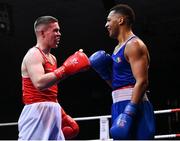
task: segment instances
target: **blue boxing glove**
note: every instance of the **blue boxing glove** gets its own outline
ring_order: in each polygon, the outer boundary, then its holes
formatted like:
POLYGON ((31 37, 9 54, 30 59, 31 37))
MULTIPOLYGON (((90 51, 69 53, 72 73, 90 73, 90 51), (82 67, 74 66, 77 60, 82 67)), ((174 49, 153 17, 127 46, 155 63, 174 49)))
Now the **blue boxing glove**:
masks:
POLYGON ((129 102, 125 108, 124 112, 119 115, 115 120, 112 125, 111 130, 110 128, 110 133, 113 139, 117 140, 124 139, 130 139, 132 126, 134 118, 137 112, 137 106, 138 108, 137 104, 133 104, 132 102, 129 102))
POLYGON ((111 80, 112 68, 112 60, 111 56, 104 51, 102 50, 100 50, 96 52, 89 57, 89 60, 92 68, 99 74, 102 79, 107 80, 111 80))

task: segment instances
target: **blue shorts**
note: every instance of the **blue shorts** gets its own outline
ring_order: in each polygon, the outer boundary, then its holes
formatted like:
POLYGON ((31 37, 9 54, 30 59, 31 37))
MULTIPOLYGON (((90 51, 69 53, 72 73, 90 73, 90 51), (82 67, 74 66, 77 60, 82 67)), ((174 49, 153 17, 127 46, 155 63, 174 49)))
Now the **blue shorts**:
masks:
MULTIPOLYGON (((144 101, 140 103, 139 106, 138 112, 135 118, 132 129, 132 132, 129 138, 130 139, 136 139, 140 140, 145 139, 147 140, 154 139, 155 131, 155 118, 152 104, 148 101, 144 101)), ((125 107, 130 100, 125 100, 127 101, 123 101, 117 102, 112 104, 112 116, 111 121, 113 124, 113 122, 119 115, 120 114, 124 111, 125 107)))

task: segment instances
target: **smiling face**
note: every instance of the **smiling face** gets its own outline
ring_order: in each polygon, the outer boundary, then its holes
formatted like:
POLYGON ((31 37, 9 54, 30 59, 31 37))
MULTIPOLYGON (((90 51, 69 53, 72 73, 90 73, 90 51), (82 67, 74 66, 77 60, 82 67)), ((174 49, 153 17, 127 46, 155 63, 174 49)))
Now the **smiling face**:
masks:
POLYGON ((117 38, 117 37, 119 33, 119 25, 120 15, 116 13, 113 11, 111 11, 108 16, 107 18, 107 22, 106 22, 105 26, 107 29, 109 33, 109 36, 112 38, 117 38))
POLYGON ((34 24, 34 28, 37 39, 37 44, 42 47, 45 48, 54 48, 58 47, 59 42, 60 40, 60 36, 61 36, 59 23, 57 19, 51 16, 44 16, 37 18, 37 19, 34 24))
POLYGON ((60 37, 61 35, 59 29, 60 31, 60 28, 58 22, 52 22, 54 23, 50 23, 47 28, 48 29, 44 30, 43 35, 44 42, 45 42, 47 46, 51 48, 55 48, 58 47, 59 41, 60 41, 60 37))

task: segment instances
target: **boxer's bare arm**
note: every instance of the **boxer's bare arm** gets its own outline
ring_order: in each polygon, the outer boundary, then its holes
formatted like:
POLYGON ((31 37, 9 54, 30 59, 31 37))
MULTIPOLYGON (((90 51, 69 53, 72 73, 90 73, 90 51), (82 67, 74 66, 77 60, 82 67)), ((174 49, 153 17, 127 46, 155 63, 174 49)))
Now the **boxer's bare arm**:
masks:
POLYGON ((131 65, 132 71, 134 76, 136 80, 136 81, 133 92, 132 99, 133 103, 137 103, 136 104, 140 102, 143 94, 144 94, 148 86, 148 73, 149 61, 147 48, 144 43, 140 40, 135 39, 131 41, 127 44, 127 47, 125 51, 126 56, 128 56, 128 60, 131 65))
MULTIPOLYGON (((54 72, 47 73, 46 74, 44 70, 43 63, 44 59, 43 59, 41 54, 37 49, 33 48, 30 50, 29 50, 24 59, 22 67, 28 73, 26 73, 31 79, 31 80, 36 88, 40 90, 43 90, 51 86, 61 80, 70 75, 74 75, 74 74, 84 70, 86 70, 89 68, 90 64, 88 57, 83 52, 79 51, 77 51, 72 55, 66 59, 62 66, 61 66, 55 70, 51 70, 54 72)), ((21 71, 24 73, 25 75, 25 71, 21 71)))
POLYGON ((44 61, 40 52, 35 48, 33 48, 28 51, 23 60, 22 67, 22 75, 30 78, 32 81, 34 85, 37 89, 42 90, 47 88, 51 86, 58 81, 58 80, 54 73, 45 73, 43 65, 43 61, 44 61))

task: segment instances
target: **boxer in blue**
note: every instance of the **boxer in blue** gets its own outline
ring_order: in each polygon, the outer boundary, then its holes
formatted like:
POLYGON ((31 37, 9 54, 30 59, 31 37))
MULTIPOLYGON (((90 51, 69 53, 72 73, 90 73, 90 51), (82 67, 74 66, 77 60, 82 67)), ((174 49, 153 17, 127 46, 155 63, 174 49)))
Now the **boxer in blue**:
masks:
POLYGON ((135 20, 135 15, 133 9, 127 5, 123 4, 118 4, 110 9, 105 26, 109 32, 110 37, 118 40, 118 45, 114 48, 114 52, 111 56, 104 51, 100 50, 91 55, 89 58, 92 67, 112 88, 112 98, 113 102, 112 107, 112 125, 110 130, 110 134, 112 138, 116 140, 125 139, 136 139, 140 140, 144 139, 148 140, 154 138, 155 130, 155 123, 153 107, 149 100, 147 96, 148 86, 148 71, 150 60, 149 53, 147 47, 143 41, 133 33, 132 26, 135 20))

